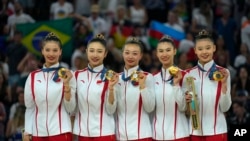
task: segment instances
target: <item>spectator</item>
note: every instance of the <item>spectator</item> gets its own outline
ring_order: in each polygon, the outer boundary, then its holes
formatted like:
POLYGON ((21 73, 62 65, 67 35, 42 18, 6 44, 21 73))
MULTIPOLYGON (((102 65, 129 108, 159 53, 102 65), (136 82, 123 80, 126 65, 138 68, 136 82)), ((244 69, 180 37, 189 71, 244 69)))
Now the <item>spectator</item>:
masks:
POLYGON ((232 85, 232 99, 238 100, 242 100, 244 102, 248 101, 248 98, 250 101, 250 83, 249 72, 245 66, 242 66, 238 69, 237 74, 236 80, 232 85))
POLYGON ((228 64, 226 65, 230 64, 229 51, 226 49, 224 40, 222 36, 220 34, 216 40, 215 45, 216 43, 216 50, 214 55, 214 59, 217 64, 219 62, 219 58, 220 56, 224 56, 225 60, 225 64, 228 64))
POLYGON ((248 48, 248 49, 250 53, 250 13, 249 11, 248 15, 242 18, 241 31, 241 42, 246 44, 248 48))
POLYGON ((6 136, 12 141, 22 141, 22 134, 24 127, 25 110, 27 108, 23 105, 19 105, 16 109, 15 113, 14 114, 13 119, 10 120, 10 128, 8 133, 6 133, 6 136))
POLYGON ((35 4, 34 0, 18 0, 18 1, 23 7, 24 11, 30 15, 34 14, 33 13, 34 7, 34 2, 35 4))
POLYGON ((133 0, 133 4, 129 7, 128 14, 129 19, 131 19, 131 22, 134 24, 139 24, 143 26, 145 26, 148 19, 146 11, 144 6, 141 2, 141 0, 133 0))
POLYGON ((145 30, 147 29, 143 28, 145 27, 139 24, 134 24, 133 29, 132 36, 136 37, 137 38, 141 41, 142 41, 142 43, 144 47, 144 48, 146 51, 150 51, 151 50, 151 46, 150 45, 148 36, 146 34, 147 31, 145 30))
POLYGON ((176 12, 177 11, 172 11, 174 10, 168 12, 167 21, 165 24, 167 26, 174 29, 175 30, 179 31, 180 32, 184 32, 183 26, 183 22, 181 20, 180 21, 178 16, 176 12))
POLYGON ((116 9, 117 7, 123 5, 121 6, 126 6, 126 0, 98 0, 98 4, 100 7, 100 12, 102 16, 106 17, 106 15, 109 15, 113 17, 116 15, 116 9))
POLYGON ((89 18, 88 19, 93 30, 93 35, 102 34, 106 36, 107 35, 109 30, 108 27, 107 21, 106 21, 99 15, 100 13, 99 5, 95 4, 94 3, 91 7, 91 14, 89 18))
POLYGON ((31 72, 39 68, 39 63, 35 56, 30 52, 27 52, 25 56, 19 63, 17 67, 17 69, 20 73, 20 77, 17 83, 17 91, 16 89, 17 93, 19 91, 23 91, 24 89, 25 83, 28 76, 30 72, 31 72))
MULTIPOLYGON (((16 103, 12 104, 10 111, 10 112, 7 125, 6 132, 6 137, 9 138, 12 136, 14 132, 13 132, 15 128, 13 130, 13 125, 14 123, 13 122, 17 119, 14 119, 18 117, 15 117, 16 113, 21 112, 17 110, 21 110, 17 108, 21 107, 19 106, 24 106, 24 91, 22 90, 23 91, 19 91, 18 94, 18 101, 16 103)), ((22 129, 24 127, 23 125, 22 129)))
POLYGON ((20 77, 20 73, 18 72, 17 67, 19 63, 17 60, 22 60, 26 54, 27 53, 27 49, 23 46, 21 42, 22 38, 22 33, 18 31, 17 30, 14 34, 13 40, 7 47, 7 62, 9 66, 9 83, 10 87, 16 86, 17 83, 20 77))
POLYGON ((188 61, 188 58, 186 53, 181 53, 178 55, 178 59, 176 64, 180 69, 184 70, 189 69, 193 67, 193 64, 192 63, 188 61))
POLYGON ((146 12, 148 17, 147 26, 149 25, 152 20, 155 20, 161 22, 165 22, 166 20, 165 15, 166 17, 167 9, 167 1, 165 0, 143 0, 143 4, 145 5, 146 12), (155 16, 156 15, 158 16, 155 16))
POLYGON ((207 1, 203 1, 200 5, 200 7, 198 8, 193 9, 192 13, 192 17, 191 30, 193 33, 197 33, 202 29, 206 29, 212 31, 213 25, 212 27, 213 23, 213 11, 211 9, 210 5, 207 1))
POLYGON ((229 124, 234 125, 245 125, 249 126, 250 124, 250 114, 247 110, 246 107, 243 102, 239 101, 233 101, 232 106, 232 108, 233 116, 229 118, 229 124))
POLYGON ((77 22, 77 23, 75 27, 75 32, 74 45, 77 46, 82 45, 80 44, 85 45, 86 45, 93 36, 93 31, 92 27, 89 22, 89 21, 86 17, 82 16, 79 16, 81 17, 77 17, 81 19, 81 21, 77 22))
POLYGON ((3 32, 4 28, 7 23, 7 21, 8 17, 14 13, 14 7, 13 3, 8 0, 1 0, 0 7, 0 36, 3 32))
POLYGON ((14 4, 15 10, 14 14, 8 17, 8 20, 7 25, 9 26, 10 30, 10 37, 13 37, 15 29, 15 27, 17 24, 30 23, 34 23, 35 21, 31 16, 23 12, 23 9, 20 3, 19 2, 15 2, 14 4))
POLYGON ((75 13, 80 14, 78 15, 86 16, 86 17, 90 16, 90 12, 91 4, 92 4, 94 0, 74 0, 75 13))
POLYGON ((178 50, 180 53, 187 53, 191 50, 189 49, 193 49, 194 45, 194 43, 193 36, 191 32, 187 32, 189 33, 186 33, 186 38, 180 41, 179 45, 178 50))
POLYGON ((76 56, 74 59, 74 63, 73 61, 74 68, 70 69, 73 71, 81 70, 87 67, 87 56, 82 55, 78 55, 80 56, 76 56))
POLYGON ((247 61, 247 56, 249 53, 249 52, 248 48, 246 44, 242 43, 240 47, 240 52, 239 53, 234 60, 234 67, 237 68, 242 65, 246 63, 247 61))
POLYGON ((2 102, 4 104, 7 115, 9 112, 9 111, 11 104, 11 96, 10 89, 8 84, 8 80, 5 78, 3 73, 1 69, 0 72, 0 102, 2 102))
POLYGON ((225 42, 225 46, 228 51, 229 51, 230 59, 230 63, 234 63, 233 62, 236 56, 236 40, 235 42, 236 36, 237 26, 235 21, 234 19, 230 17, 230 11, 229 7, 225 6, 224 6, 222 10, 222 17, 216 21, 215 26, 215 30, 217 34, 222 36, 225 42))
POLYGON ((83 58, 86 58, 86 54, 85 49, 86 51, 86 45, 84 44, 79 44, 75 50, 74 51, 71 57, 71 69, 74 71, 78 69, 76 68, 75 64, 76 66, 75 61, 77 57, 83 58))
POLYGON ((122 54, 121 50, 116 47, 114 42, 113 38, 108 38, 107 43, 107 47, 108 51, 105 61, 104 59, 104 63, 107 67, 108 68, 114 70, 115 72, 119 72, 121 71, 121 67, 123 63, 122 54))
POLYGON ((117 8, 117 10, 116 15, 111 27, 109 35, 114 39, 115 46, 120 49, 122 48, 127 38, 127 37, 131 35, 133 30, 131 21, 127 16, 126 11, 126 7, 119 5, 117 8))
POLYGON ((50 14, 51 19, 56 20, 56 19, 60 19, 70 17, 68 16, 74 12, 73 5, 69 2, 68 2, 65 0, 57 0, 57 2, 52 3, 50 7, 50 14))

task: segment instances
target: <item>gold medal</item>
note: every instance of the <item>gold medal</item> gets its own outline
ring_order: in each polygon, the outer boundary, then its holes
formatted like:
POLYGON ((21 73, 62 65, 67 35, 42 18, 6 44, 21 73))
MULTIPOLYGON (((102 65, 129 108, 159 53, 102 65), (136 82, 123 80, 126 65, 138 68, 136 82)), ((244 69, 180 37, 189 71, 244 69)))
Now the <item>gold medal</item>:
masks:
POLYGON ((219 81, 223 79, 223 77, 224 77, 220 71, 215 71, 213 74, 213 78, 215 81, 219 81))
POLYGON ((172 66, 169 68, 169 72, 171 76, 176 76, 179 70, 178 67, 172 66))
POLYGON ((114 76, 115 74, 115 72, 111 70, 108 70, 105 74, 105 78, 110 81, 114 76))
POLYGON ((138 71, 134 71, 131 75, 130 79, 131 81, 135 81, 138 82, 139 78, 139 73, 138 75, 139 72, 138 71))
POLYGON ((58 75, 60 78, 64 78, 66 75, 66 69, 64 68, 60 68, 58 71, 58 75))

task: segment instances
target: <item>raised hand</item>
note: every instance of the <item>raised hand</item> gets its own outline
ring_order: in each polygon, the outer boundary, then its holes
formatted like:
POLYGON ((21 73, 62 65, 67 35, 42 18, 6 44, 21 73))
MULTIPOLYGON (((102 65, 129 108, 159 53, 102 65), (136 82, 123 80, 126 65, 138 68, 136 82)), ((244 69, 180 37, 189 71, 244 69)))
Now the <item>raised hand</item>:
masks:
POLYGON ((188 90, 185 94, 185 98, 187 103, 190 103, 192 100, 192 96, 193 95, 189 94, 188 90))
POLYGON ((221 82, 226 84, 227 83, 227 79, 229 75, 229 74, 226 69, 223 68, 223 69, 218 70, 222 73, 223 77, 221 80, 221 82))
POLYGON ((173 85, 179 85, 180 81, 181 81, 183 76, 182 75, 181 71, 179 70, 175 76, 173 78, 173 85))
POLYGON ((143 72, 139 72, 138 75, 138 81, 140 88, 140 89, 144 89, 145 87, 146 76, 143 72))
POLYGON ((114 77, 113 75, 110 81, 109 79, 109 86, 107 87, 112 88, 113 88, 113 86, 117 83, 119 79, 119 75, 116 73, 114 73, 114 77))
POLYGON ((67 69, 65 69, 64 76, 62 77, 64 85, 65 84, 69 84, 70 79, 74 76, 73 75, 71 71, 67 69))

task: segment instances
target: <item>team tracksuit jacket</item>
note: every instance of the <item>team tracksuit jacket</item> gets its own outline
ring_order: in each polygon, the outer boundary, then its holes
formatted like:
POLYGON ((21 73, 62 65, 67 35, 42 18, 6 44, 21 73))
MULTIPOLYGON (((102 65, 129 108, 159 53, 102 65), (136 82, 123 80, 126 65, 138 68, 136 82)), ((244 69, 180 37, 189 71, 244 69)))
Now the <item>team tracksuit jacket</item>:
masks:
MULTIPOLYGON (((55 75, 56 71, 55 70, 47 72, 42 71, 45 67, 44 68, 31 72, 28 77, 26 81, 24 94, 26 110, 25 115, 25 131, 33 136, 38 136, 40 137, 58 135, 63 133, 72 132, 70 118, 70 113, 74 111, 76 104, 75 95, 76 87, 75 76, 70 81, 71 92, 71 96, 70 101, 66 101, 64 98, 63 80, 59 78, 55 81, 53 79, 55 75)), ((59 63, 57 63, 49 68, 55 68, 59 67, 59 63)))

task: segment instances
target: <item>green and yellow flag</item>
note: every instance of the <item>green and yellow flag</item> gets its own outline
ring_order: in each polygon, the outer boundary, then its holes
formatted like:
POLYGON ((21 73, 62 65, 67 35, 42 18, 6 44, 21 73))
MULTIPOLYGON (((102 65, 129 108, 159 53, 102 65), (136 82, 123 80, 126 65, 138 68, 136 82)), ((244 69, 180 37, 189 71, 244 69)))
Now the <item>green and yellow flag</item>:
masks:
POLYGON ((16 26, 17 30, 21 31, 23 35, 23 39, 22 42, 25 47, 31 52, 39 56, 41 55, 41 42, 42 40, 48 33, 53 32, 59 37, 62 43, 63 49, 63 58, 70 58, 73 50, 72 37, 71 39, 73 32, 73 21, 70 17, 65 19, 47 21, 32 23, 23 24, 19 24, 16 26))

